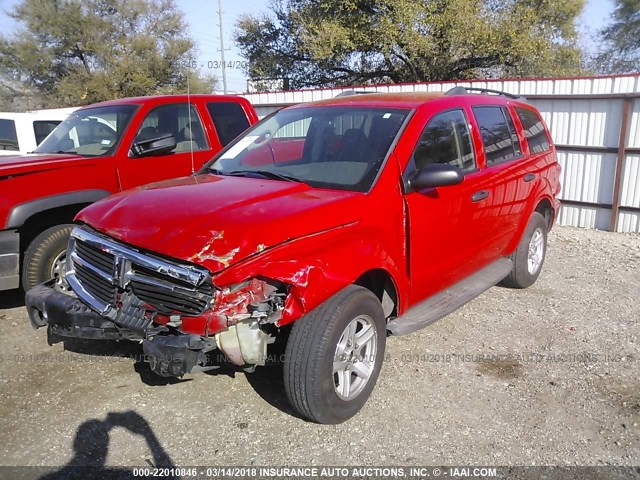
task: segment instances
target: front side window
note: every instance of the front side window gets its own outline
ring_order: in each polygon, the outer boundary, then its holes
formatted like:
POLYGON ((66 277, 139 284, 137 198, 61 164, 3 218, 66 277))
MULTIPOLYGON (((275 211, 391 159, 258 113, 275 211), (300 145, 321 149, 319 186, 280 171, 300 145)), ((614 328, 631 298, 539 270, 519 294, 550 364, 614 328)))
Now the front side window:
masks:
POLYGON ((434 116, 427 124, 421 136, 414 153, 414 160, 417 171, 426 165, 434 163, 454 165, 465 171, 474 170, 476 165, 467 121, 463 110, 452 110, 434 116))
POLYGON ((473 111, 478 124, 484 147, 486 158, 486 164, 489 166, 511 160, 521 155, 521 150, 510 115, 506 109, 496 106, 483 106, 479 107, 473 107, 473 111))
POLYGON ((148 114, 137 133, 134 141, 148 140, 172 134, 176 141, 176 147, 172 153, 176 153, 205 150, 209 148, 206 136, 196 109, 192 105, 185 103, 176 103, 157 107, 148 114))
POLYGON ((0 119, 0 150, 17 151, 19 150, 18 143, 17 134, 14 120, 4 119, 0 119))
POLYGON ((226 146, 250 126, 246 114, 239 103, 235 102, 211 102, 207 104, 207 108, 211 116, 220 140, 222 146, 226 146))
POLYGON ((90 157, 110 154, 114 151, 127 127, 136 109, 136 105, 118 105, 110 106, 89 108, 77 110, 55 128, 47 138, 36 148, 35 153, 70 153, 90 157))
POLYGON ((242 135, 204 168, 216 174, 278 179, 303 182, 315 187, 365 192, 370 189, 396 136, 410 110, 346 106, 310 106, 281 110, 262 121, 242 135))
POLYGON ((550 140, 543 123, 540 117, 535 112, 525 108, 519 107, 515 109, 522 124, 523 128, 529 147, 530 153, 539 153, 550 150, 550 140))

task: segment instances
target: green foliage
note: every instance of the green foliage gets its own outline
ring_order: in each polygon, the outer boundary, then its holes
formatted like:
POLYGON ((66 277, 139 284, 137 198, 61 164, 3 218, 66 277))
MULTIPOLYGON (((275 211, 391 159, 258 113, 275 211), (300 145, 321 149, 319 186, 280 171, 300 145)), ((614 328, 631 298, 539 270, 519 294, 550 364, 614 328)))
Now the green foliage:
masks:
POLYGON ((0 95, 9 93, 28 97, 30 108, 42 106, 46 107, 80 105, 109 99, 154 94, 187 92, 187 80, 193 93, 211 92, 215 83, 212 78, 203 78, 184 66, 195 58, 194 43, 185 33, 187 29, 182 14, 171 0, 24 0, 9 14, 24 26, 12 38, 0 36, 0 95))
POLYGON ((289 77, 292 87, 344 85, 368 83, 429 81, 505 76, 540 76, 576 74, 580 72, 581 53, 575 46, 577 37, 575 22, 583 7, 583 0, 272 0, 272 15, 248 15, 241 18, 236 25, 236 41, 249 64, 248 75, 253 80, 289 77))
POLYGON ((594 68, 598 73, 611 74, 636 72, 640 71, 640 0, 617 0, 615 9, 612 16, 612 22, 604 29, 600 33, 604 46, 594 60, 594 68))

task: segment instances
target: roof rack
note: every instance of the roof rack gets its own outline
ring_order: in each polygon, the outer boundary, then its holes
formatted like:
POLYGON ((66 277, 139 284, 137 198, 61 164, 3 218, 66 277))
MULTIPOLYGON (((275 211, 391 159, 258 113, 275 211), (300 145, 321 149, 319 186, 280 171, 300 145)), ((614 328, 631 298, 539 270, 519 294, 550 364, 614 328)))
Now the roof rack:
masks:
POLYGON ((342 97, 357 95, 374 93, 378 93, 379 92, 372 91, 368 91, 350 90, 346 90, 348 91, 344 91, 337 95, 336 96, 335 98, 342 97))
POLYGON ((493 94, 498 95, 517 100, 525 102, 527 101, 526 97, 512 94, 502 91, 483 88, 473 87, 456 86, 445 93, 445 96, 462 95, 467 94, 471 92, 478 92, 482 94, 493 94))

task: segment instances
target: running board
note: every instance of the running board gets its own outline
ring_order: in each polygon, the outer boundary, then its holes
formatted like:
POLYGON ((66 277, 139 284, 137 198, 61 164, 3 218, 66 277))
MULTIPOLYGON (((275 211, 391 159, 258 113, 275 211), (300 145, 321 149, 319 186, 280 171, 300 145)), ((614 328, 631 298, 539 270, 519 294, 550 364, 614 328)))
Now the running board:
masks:
POLYGON ((503 258, 492 263, 469 277, 431 297, 412 308, 403 315, 388 322, 387 327, 389 334, 397 336, 412 333, 429 325, 451 313, 481 294, 504 279, 512 269, 513 264, 511 260, 503 258))

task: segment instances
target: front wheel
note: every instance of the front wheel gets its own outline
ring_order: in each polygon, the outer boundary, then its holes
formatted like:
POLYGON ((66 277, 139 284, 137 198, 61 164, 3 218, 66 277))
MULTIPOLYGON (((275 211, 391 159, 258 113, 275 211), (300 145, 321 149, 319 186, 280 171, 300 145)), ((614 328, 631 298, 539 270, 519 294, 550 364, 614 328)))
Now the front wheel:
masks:
POLYGON ((531 286, 537 279, 541 271, 544 261, 546 253, 547 237, 547 223, 544 217, 540 213, 534 212, 519 244, 515 252, 508 257, 513 261, 513 268, 511 272, 502 282, 503 285, 515 288, 525 288, 531 286))
POLYGON ((379 300, 367 289, 352 284, 294 323, 287 343, 284 366, 285 391, 292 406, 304 418, 320 423, 329 424, 341 423, 353 416, 364 406, 374 387, 380 371, 385 347, 386 331, 384 314, 379 300))
POLYGON ((39 234, 30 244, 25 253, 22 274, 22 282, 24 290, 26 291, 50 279, 55 279, 54 289, 66 292, 69 288, 65 278, 66 254, 69 237, 74 225, 70 224, 64 224, 52 227, 39 234))

